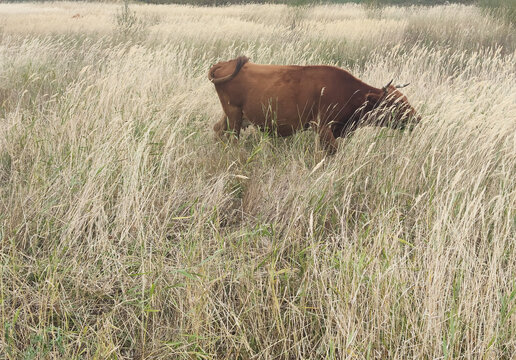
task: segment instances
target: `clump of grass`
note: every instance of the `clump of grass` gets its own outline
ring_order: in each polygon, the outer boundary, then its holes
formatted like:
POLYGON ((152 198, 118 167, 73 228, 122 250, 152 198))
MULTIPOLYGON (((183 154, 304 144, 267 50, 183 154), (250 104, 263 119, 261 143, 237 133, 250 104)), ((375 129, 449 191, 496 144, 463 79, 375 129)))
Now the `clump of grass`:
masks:
POLYGON ((502 19, 514 27, 516 27, 516 2, 509 0, 478 0, 476 3, 482 8, 486 10, 490 14, 496 18, 500 18, 502 19))
POLYGON ((129 0, 124 0, 122 8, 118 10, 115 16, 116 27, 120 37, 125 40, 129 39, 133 40, 136 38, 141 38, 144 34, 146 27, 145 21, 137 15, 135 11, 132 11, 129 7, 129 0))

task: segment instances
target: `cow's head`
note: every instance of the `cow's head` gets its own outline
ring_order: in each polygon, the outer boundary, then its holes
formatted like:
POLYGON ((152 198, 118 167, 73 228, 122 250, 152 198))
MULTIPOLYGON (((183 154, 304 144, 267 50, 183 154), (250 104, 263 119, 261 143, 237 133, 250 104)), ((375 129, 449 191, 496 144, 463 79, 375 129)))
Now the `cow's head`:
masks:
POLYGON ((380 92, 370 93, 367 96, 367 102, 374 104, 375 112, 375 117, 378 125, 383 126, 388 126, 397 129, 403 129, 407 128, 412 129, 415 125, 421 121, 421 118, 410 104, 406 96, 401 93, 398 89, 405 87, 410 84, 392 86, 392 79, 387 85, 382 88, 380 92))

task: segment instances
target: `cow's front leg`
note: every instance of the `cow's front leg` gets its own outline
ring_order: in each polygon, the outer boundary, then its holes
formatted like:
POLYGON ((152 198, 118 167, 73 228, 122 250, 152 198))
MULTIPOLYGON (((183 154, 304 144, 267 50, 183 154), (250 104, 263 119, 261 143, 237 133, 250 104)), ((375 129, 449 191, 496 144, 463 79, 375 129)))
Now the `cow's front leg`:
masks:
POLYGON ((335 153, 337 150, 337 143, 333 133, 329 125, 325 124, 326 125, 316 125, 315 128, 319 136, 321 144, 323 147, 330 155, 335 153))

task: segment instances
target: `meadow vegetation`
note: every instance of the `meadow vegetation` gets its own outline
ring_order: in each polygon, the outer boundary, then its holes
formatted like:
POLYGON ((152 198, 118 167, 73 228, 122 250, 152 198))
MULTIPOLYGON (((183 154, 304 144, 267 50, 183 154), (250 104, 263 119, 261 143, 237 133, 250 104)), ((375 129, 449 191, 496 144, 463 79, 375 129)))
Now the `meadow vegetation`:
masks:
POLYGON ((510 359, 516 351, 516 34, 514 25, 475 6, 449 5, 429 7, 371 7, 355 4, 290 7, 283 5, 243 5, 212 8, 172 5, 132 5, 61 2, 38 4, 0 4, 0 359, 345 359, 426 359, 431 358, 510 359), (211 127, 221 114, 220 103, 206 72, 212 64, 244 54, 256 63, 337 65, 378 88, 391 80, 412 83, 403 91, 424 119, 411 133, 366 126, 340 142, 336 155, 326 157, 314 133, 307 131, 282 140, 249 128, 238 143, 214 141, 211 127))

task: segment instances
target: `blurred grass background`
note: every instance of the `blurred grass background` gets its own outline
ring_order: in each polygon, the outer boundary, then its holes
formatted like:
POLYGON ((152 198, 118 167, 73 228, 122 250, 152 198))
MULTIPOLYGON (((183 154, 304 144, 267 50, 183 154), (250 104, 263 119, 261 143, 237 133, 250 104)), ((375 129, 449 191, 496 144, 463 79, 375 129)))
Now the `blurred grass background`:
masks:
POLYGON ((108 3, 53 2, 33 4, 0 4, 0 320, 0 359, 141 359, 442 358, 511 359, 516 350, 516 126, 516 35, 512 24, 474 5, 456 4, 412 7, 326 4, 310 6, 262 5, 257 4, 217 7, 108 3), (343 67, 372 85, 381 86, 391 79, 412 84, 403 90, 424 120, 412 133, 367 127, 342 140, 337 155, 327 158, 310 130, 281 140, 249 128, 236 145, 214 141, 211 126, 221 115, 220 102, 205 73, 213 63, 243 54, 258 63, 295 64, 328 64, 343 67))

